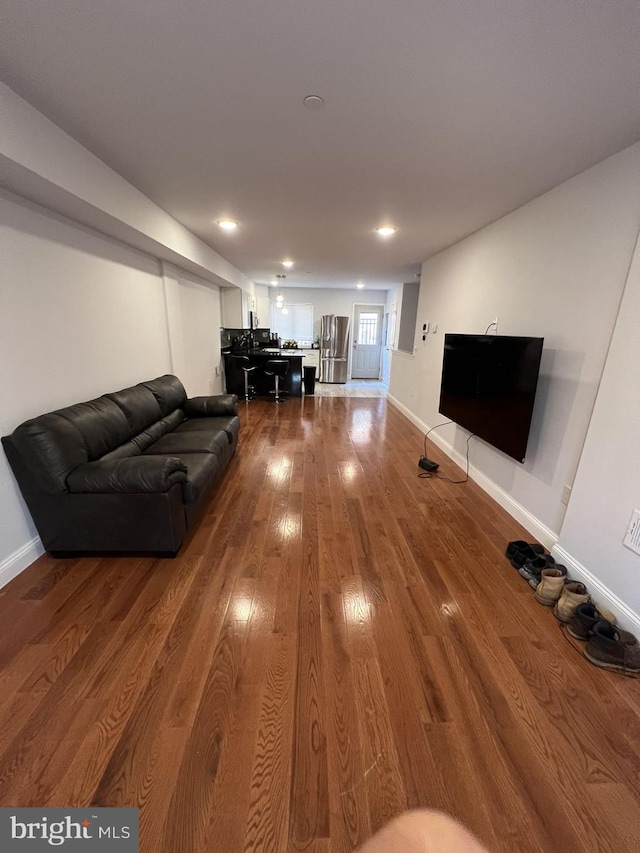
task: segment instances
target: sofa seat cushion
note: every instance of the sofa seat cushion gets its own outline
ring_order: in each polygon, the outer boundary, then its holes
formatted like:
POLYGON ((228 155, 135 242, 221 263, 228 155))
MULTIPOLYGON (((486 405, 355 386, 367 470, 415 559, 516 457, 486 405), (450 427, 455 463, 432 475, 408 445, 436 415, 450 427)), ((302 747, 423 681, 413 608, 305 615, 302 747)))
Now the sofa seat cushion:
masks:
POLYGON ((152 444, 144 451, 144 455, 180 455, 188 453, 205 453, 224 457, 228 450, 228 441, 227 434, 223 431, 214 432, 193 431, 189 432, 172 432, 164 435, 152 444))
POLYGON ((206 453, 195 453, 191 454, 182 454, 180 458, 187 468, 186 481, 182 483, 183 498, 186 504, 198 502, 211 492, 224 466, 224 462, 215 455, 206 453))
POLYGON ((223 416, 219 417, 201 417, 189 418, 176 428, 177 433, 197 431, 225 431, 230 445, 237 439, 239 432, 239 420, 237 416, 223 416))

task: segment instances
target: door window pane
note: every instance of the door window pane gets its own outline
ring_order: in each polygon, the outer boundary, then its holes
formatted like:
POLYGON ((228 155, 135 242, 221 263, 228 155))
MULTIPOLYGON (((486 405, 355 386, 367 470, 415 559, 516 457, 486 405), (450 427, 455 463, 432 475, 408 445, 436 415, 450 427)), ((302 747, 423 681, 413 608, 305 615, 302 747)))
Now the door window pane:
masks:
POLYGON ((368 313, 362 312, 359 316, 358 336, 357 340, 358 344, 367 345, 376 345, 378 342, 378 333, 379 317, 378 313, 368 313))

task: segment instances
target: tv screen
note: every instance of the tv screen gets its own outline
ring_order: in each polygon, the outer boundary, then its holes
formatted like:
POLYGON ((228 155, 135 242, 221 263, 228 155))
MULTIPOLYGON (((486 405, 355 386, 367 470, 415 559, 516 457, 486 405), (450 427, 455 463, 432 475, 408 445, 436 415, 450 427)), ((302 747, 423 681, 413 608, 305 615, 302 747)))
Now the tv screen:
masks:
POLYGON ((524 462, 534 403, 544 338, 486 335, 446 334, 445 340, 439 412, 459 425, 520 462, 524 462))

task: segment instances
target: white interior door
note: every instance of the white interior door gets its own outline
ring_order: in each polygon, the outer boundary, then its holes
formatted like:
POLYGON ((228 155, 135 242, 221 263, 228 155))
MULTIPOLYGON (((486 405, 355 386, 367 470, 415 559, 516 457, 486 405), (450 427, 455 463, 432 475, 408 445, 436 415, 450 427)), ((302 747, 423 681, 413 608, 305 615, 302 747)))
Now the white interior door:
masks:
POLYGON ((369 305, 355 305, 355 312, 353 354, 351 376, 355 379, 379 379, 380 375, 383 306, 369 305))

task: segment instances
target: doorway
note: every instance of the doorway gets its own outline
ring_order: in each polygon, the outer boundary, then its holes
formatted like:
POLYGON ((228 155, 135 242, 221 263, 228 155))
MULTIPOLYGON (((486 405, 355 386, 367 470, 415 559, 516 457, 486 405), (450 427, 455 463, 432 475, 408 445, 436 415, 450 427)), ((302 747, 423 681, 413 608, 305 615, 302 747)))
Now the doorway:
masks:
POLYGON ((351 377, 355 379, 380 379, 382 331, 384 305, 355 305, 354 314, 354 327, 353 350, 351 377))

